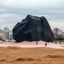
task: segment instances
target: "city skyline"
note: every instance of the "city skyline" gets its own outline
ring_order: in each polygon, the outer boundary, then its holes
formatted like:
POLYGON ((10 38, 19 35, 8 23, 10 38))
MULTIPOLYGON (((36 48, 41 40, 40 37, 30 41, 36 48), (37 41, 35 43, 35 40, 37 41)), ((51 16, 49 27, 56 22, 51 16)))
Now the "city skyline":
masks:
MULTIPOLYGON (((58 28, 64 32, 64 30, 63 29, 64 27, 63 27, 64 26, 64 22, 51 22, 51 21, 48 22, 52 30, 56 28, 58 28), (58 24, 60 27, 57 26, 58 24), (54 25, 56 25, 54 26, 54 25), (60 28, 60 27, 62 27, 60 28), (61 26, 62 25, 62 26, 61 26), (62 29, 61 28, 62 28, 62 29)), ((8 25, 4 25, 3 28, 0 28, 0 30, 4 30, 5 27, 7 26, 11 31, 15 25, 11 28, 8 25)))

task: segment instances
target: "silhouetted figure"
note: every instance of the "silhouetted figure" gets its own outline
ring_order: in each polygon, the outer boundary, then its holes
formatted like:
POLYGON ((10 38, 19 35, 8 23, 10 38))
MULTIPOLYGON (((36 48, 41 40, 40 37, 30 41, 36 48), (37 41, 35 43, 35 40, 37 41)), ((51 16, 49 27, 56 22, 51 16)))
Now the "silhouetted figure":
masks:
POLYGON ((36 44, 38 44, 38 41, 36 41, 36 44))
POLYGON ((45 46, 47 46, 47 43, 45 43, 45 46))

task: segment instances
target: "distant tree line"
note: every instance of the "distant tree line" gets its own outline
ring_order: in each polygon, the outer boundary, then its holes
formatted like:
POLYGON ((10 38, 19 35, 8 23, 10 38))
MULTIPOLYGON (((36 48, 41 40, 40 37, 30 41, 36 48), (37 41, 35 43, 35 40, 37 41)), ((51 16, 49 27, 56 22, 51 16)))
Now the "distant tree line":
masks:
POLYGON ((61 29, 57 28, 54 28, 53 30, 54 40, 64 40, 64 33, 61 29))

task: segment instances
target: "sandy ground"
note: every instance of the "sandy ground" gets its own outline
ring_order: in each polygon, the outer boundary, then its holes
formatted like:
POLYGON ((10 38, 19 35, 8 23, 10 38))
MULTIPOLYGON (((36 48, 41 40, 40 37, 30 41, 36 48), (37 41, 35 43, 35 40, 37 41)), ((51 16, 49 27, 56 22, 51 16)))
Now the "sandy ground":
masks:
POLYGON ((64 64, 64 49, 56 49, 43 47, 31 48, 27 48, 13 47, 0 47, 0 64, 64 64))
POLYGON ((62 46, 60 44, 56 44, 49 42, 45 48, 45 42, 41 41, 38 42, 38 46, 36 43, 37 42, 28 42, 24 41, 24 42, 17 43, 11 42, 4 42, 0 43, 0 64, 64 64, 64 47, 60 47, 62 46))

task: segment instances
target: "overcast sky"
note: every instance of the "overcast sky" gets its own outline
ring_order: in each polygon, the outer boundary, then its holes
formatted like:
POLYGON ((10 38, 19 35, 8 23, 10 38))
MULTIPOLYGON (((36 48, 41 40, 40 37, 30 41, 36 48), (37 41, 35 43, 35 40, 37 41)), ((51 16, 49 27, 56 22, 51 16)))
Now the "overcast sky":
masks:
POLYGON ((0 29, 3 29, 5 25, 8 25, 10 29, 12 29, 16 23, 21 21, 23 19, 29 14, 37 16, 45 16, 50 24, 51 26, 51 28, 57 27, 63 30, 64 28, 64 0, 0 0, 0 29))

